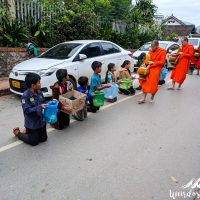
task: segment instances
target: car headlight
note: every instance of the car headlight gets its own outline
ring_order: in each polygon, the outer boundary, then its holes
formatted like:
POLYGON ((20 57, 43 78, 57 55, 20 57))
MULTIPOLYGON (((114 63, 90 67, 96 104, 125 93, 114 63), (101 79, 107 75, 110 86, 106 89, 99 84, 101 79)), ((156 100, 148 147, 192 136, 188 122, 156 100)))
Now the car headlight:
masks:
POLYGON ((45 76, 49 76, 53 74, 57 69, 58 68, 49 68, 51 69, 39 71, 38 73, 41 77, 45 76))

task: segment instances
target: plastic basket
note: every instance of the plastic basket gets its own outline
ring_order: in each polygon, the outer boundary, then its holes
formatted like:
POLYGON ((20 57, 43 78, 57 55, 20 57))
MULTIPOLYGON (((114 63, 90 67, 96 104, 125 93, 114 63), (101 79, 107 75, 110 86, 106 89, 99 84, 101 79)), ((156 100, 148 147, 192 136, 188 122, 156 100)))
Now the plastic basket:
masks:
POLYGON ((44 117, 47 123, 51 124, 55 124, 57 121, 58 104, 58 101, 49 101, 47 104, 47 106, 45 110, 44 111, 44 117))
POLYGON ((100 107, 104 105, 104 92, 98 91, 97 90, 94 94, 96 95, 93 97, 93 105, 96 107, 100 107))
POLYGON ((122 89, 128 90, 128 89, 132 87, 132 80, 128 79, 121 79, 120 82, 119 88, 122 89))

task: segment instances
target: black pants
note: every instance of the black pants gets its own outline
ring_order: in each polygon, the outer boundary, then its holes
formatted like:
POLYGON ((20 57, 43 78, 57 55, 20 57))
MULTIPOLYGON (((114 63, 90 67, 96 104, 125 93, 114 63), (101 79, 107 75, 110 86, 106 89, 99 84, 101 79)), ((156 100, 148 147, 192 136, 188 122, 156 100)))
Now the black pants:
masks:
POLYGON ((135 94, 135 89, 132 87, 127 90, 123 89, 118 88, 120 89, 119 90, 124 94, 127 95, 131 95, 135 94))
POLYGON ((101 107, 95 107, 93 103, 93 99, 91 99, 89 104, 87 106, 87 111, 90 112, 96 113, 100 108, 101 107))
POLYGON ((70 115, 66 113, 59 110, 57 114, 57 122, 58 123, 54 124, 54 128, 59 129, 57 130, 61 130, 68 126, 69 126, 70 122, 70 115))
POLYGON ((191 63, 188 71, 188 74, 193 75, 193 72, 195 68, 195 64, 191 63))
POLYGON ((19 133, 18 138, 24 142, 33 146, 35 146, 39 144, 40 142, 44 142, 46 141, 48 137, 47 135, 46 124, 45 126, 39 129, 37 129, 35 130, 26 128, 26 134, 21 133, 21 132, 19 133))

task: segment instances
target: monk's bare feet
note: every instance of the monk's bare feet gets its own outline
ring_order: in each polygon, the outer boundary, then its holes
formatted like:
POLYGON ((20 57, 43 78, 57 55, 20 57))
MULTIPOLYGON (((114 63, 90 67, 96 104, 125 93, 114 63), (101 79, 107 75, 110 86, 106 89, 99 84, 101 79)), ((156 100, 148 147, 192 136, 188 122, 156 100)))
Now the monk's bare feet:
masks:
POLYGON ((145 99, 142 99, 138 101, 138 104, 144 104, 145 103, 145 99))
POLYGON ((154 99, 150 99, 150 103, 154 103, 154 99))
POLYGON ((180 87, 178 87, 177 90, 182 90, 182 88, 180 87))
POLYGON ((168 90, 174 90, 174 87, 169 87, 168 90))
POLYGON ((19 127, 17 127, 13 129, 13 134, 17 137, 19 135, 20 131, 19 127))

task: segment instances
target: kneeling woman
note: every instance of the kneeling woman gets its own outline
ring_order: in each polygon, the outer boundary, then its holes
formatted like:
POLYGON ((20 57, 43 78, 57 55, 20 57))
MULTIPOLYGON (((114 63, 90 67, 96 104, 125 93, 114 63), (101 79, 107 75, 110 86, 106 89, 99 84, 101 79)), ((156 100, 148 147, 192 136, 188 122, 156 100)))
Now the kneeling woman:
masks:
MULTIPOLYGON (((131 75, 130 66, 131 62, 129 60, 125 60, 121 67, 119 71, 119 79, 127 79, 133 80, 134 79, 131 75)), ((123 89, 119 88, 120 92, 121 92, 126 95, 133 95, 135 94, 135 90, 132 85, 130 88, 126 90, 127 89, 123 89)), ((120 84, 120 80, 119 81, 120 84)))

